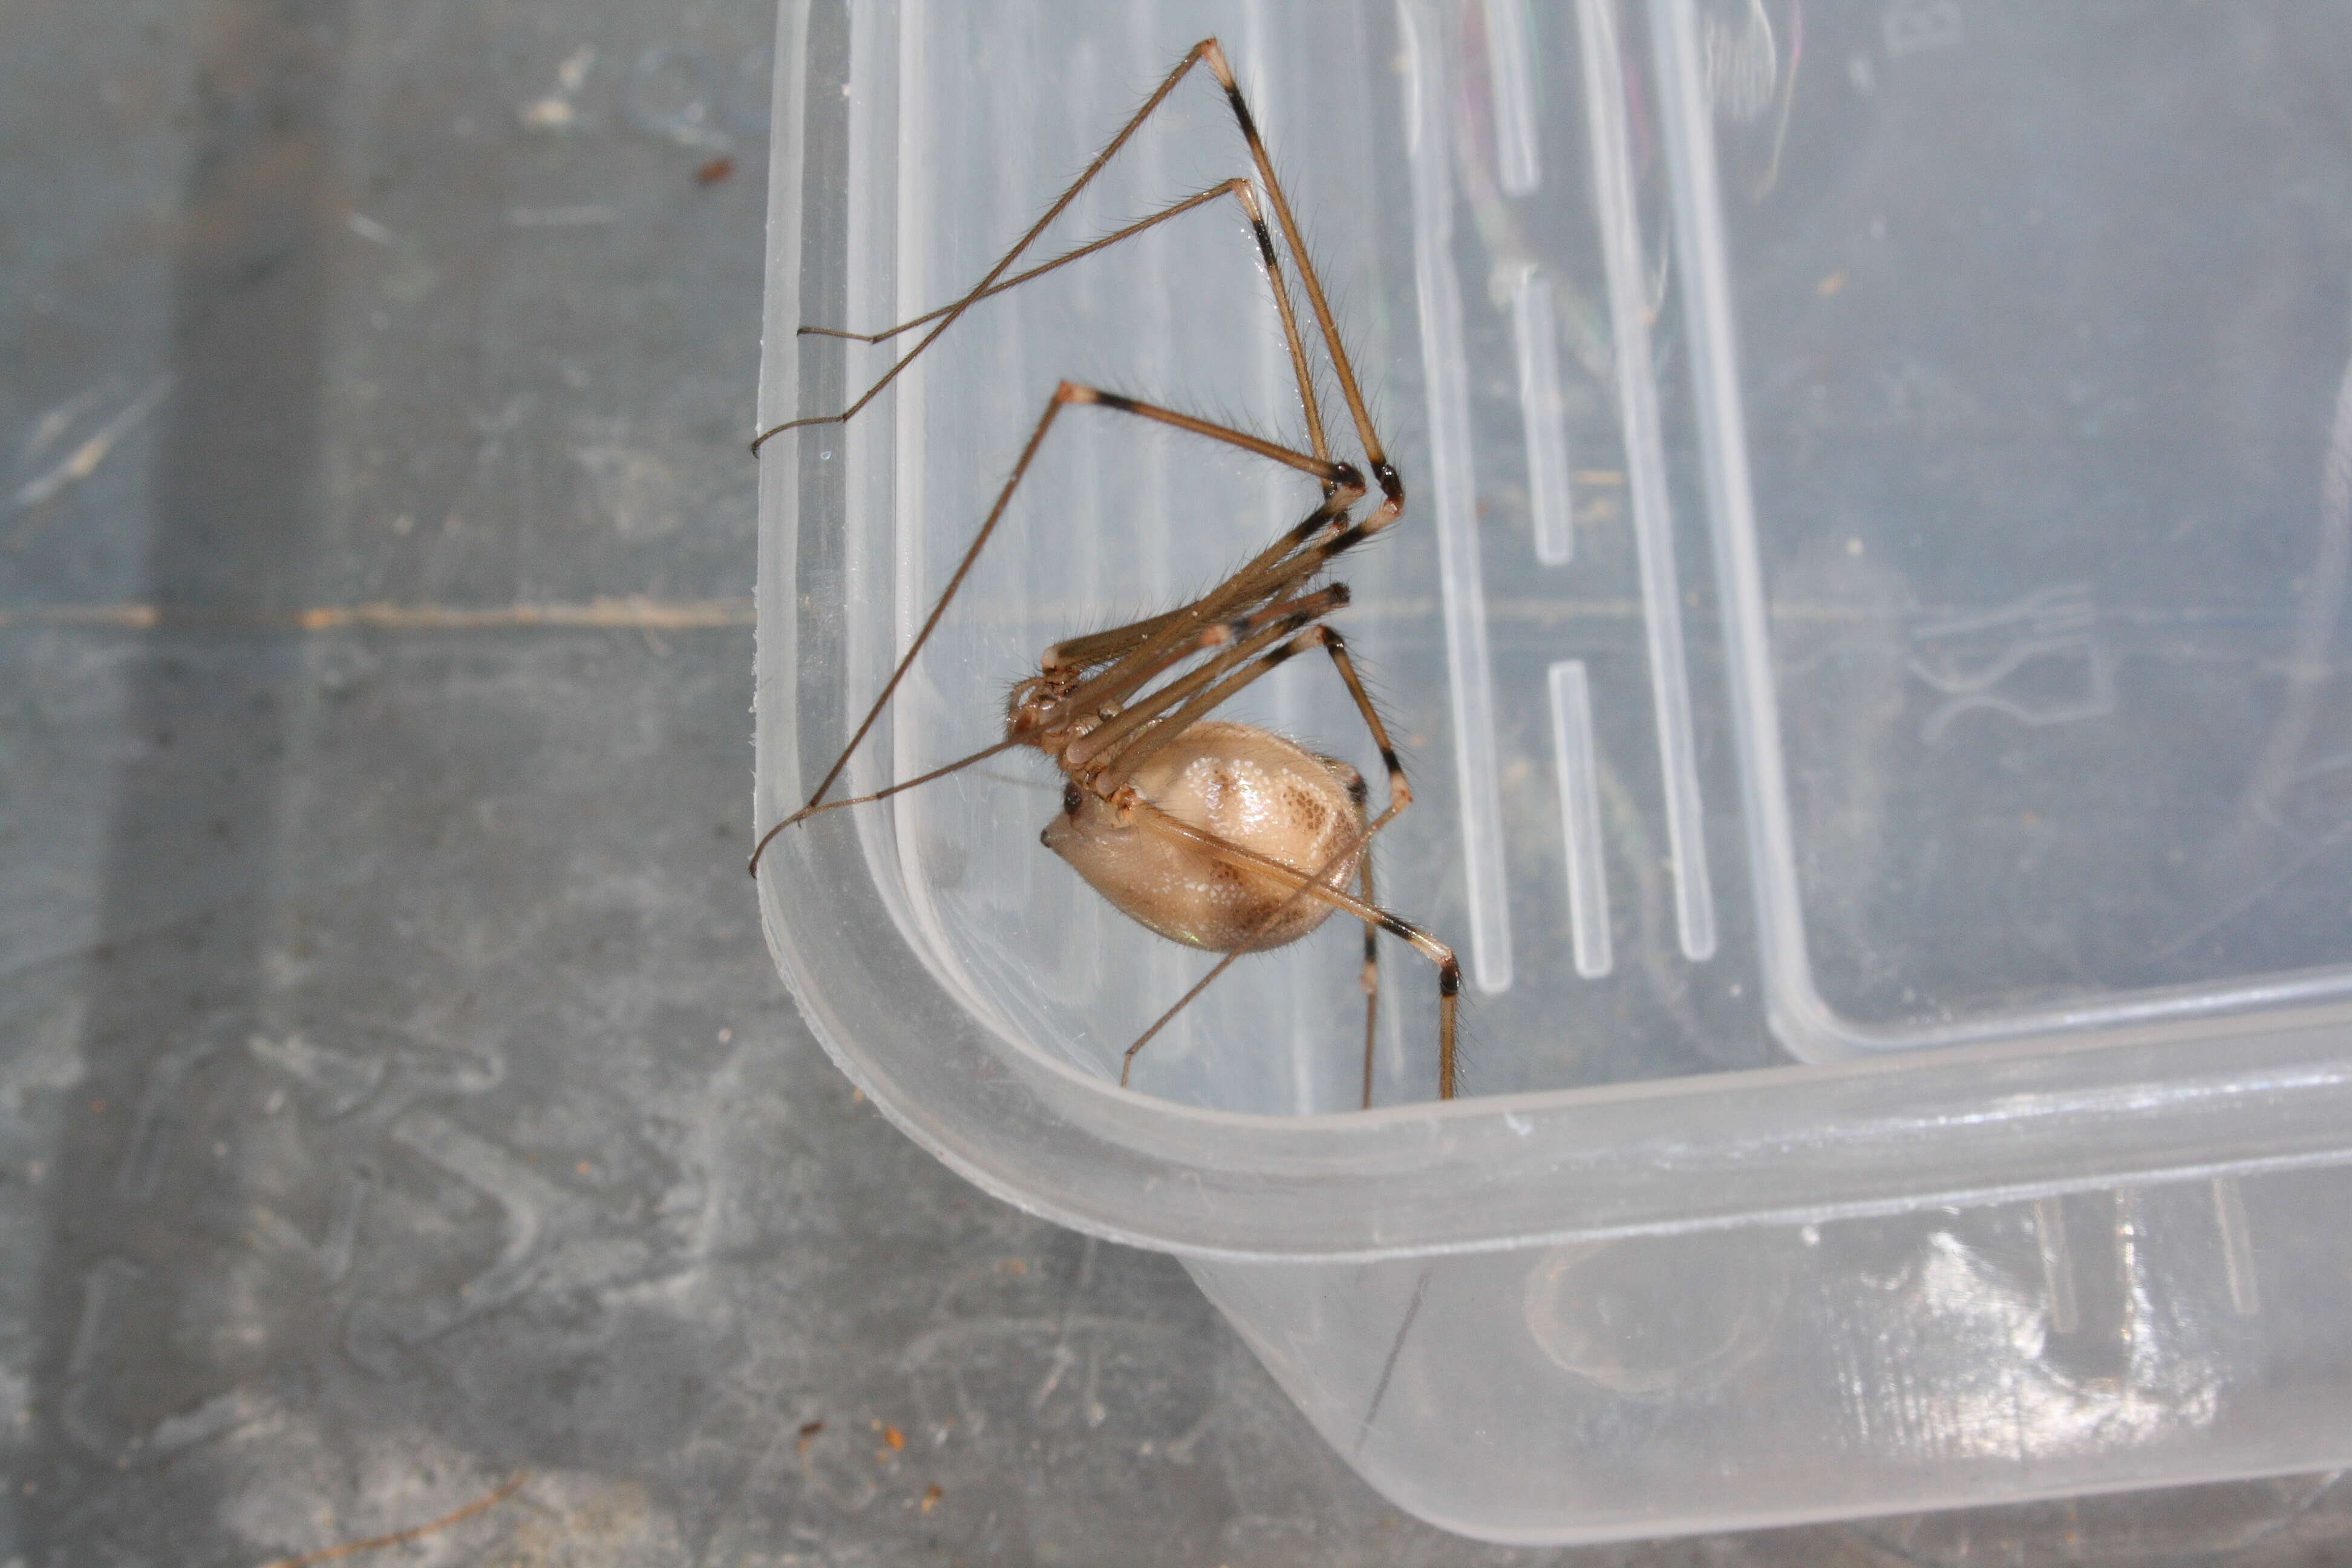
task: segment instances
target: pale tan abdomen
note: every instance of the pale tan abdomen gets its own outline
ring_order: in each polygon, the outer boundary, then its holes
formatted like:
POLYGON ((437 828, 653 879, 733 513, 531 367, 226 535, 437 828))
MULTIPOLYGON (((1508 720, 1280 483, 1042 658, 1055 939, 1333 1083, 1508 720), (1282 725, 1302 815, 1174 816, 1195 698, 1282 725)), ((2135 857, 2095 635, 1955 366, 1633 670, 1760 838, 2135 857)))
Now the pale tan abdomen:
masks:
MULTIPOLYGON (((1141 767, 1131 781, 1143 798, 1181 822, 1308 875, 1329 870, 1331 885, 1345 889, 1360 853, 1365 815, 1353 792, 1354 772, 1253 725, 1204 721, 1141 767)), ((1293 897, 1298 883, 1245 865, 1236 865, 1192 841, 1140 822, 1119 823, 1113 806, 1083 793, 1076 815, 1060 814, 1042 839, 1120 910, 1171 940, 1211 951, 1266 950, 1292 942, 1322 924, 1331 907, 1318 900, 1293 897)))

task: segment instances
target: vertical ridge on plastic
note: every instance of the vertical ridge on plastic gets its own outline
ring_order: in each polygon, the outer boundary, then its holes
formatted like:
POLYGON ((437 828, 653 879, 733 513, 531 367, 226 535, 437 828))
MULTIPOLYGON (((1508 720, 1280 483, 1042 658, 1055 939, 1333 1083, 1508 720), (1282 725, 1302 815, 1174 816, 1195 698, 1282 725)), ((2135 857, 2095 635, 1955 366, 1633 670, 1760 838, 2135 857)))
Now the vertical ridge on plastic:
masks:
POLYGON ((1578 0, 1584 86, 1594 169, 1595 205, 1603 244, 1609 306, 1662 775, 1680 943, 1693 962, 1712 957, 1717 942, 1706 855, 1667 476, 1646 309, 1644 265, 1614 0, 1578 0))
POLYGON ((2033 1201, 2034 1227, 2042 1260, 2051 1331, 2062 1334, 2072 1334, 2080 1328, 2081 1313, 2074 1273, 2075 1267, 2060 1197, 2045 1196, 2033 1201))
POLYGON ((1550 279, 1539 269, 1531 266, 1522 272, 1514 289, 1512 319, 1528 460, 1529 505, 1537 559, 1545 565, 1566 565, 1573 557, 1572 486, 1560 377, 1556 310, 1550 279))
POLYGON ((1484 0, 1484 14, 1491 87, 1498 183, 1506 195, 1525 195, 1541 184, 1534 84, 1534 53, 1527 0, 1484 0))
MULTIPOLYGON (((1271 19, 1265 0, 1244 0, 1239 39, 1227 38, 1262 136, 1274 147, 1284 145, 1279 123, 1288 110, 1283 93, 1273 90, 1275 80, 1268 56, 1271 19)), ((1304 1043, 1317 1037, 1316 1015, 1329 1005, 1311 994, 1313 987, 1299 985, 1289 988, 1289 1024, 1285 1035, 1288 1055, 1288 1111, 1304 1116, 1328 1108, 1317 1088, 1322 1067, 1304 1043)), ((1297 422, 1297 395, 1286 349, 1277 330, 1255 333, 1256 402, 1269 428, 1285 429, 1297 422)), ((1295 523, 1300 511, 1296 475, 1266 463, 1260 480, 1263 533, 1269 540, 1295 523)), ((1268 681, 1265 696, 1276 730, 1295 735, 1307 729, 1307 693, 1296 678, 1268 681)))
MULTIPOLYGON (((1108 498, 1115 489, 1123 501, 1135 435, 1132 431, 1066 431, 1053 459, 1067 526, 1053 537, 1052 590, 1033 599, 1079 606, 1076 619, 1052 631, 1052 638, 1118 619, 1106 600, 1106 585, 1127 537, 1108 498), (1107 484, 1106 453, 1118 476, 1107 484)), ((1036 128, 1080 159, 1094 155, 1105 121, 1113 122, 1129 109, 1124 84, 1108 69, 1100 43, 1088 29, 1052 44, 1063 77, 1056 90, 1042 95, 1036 110, 1036 128)), ((1112 929, 1101 919, 1079 918, 1057 944, 1062 984, 1069 994, 1081 995, 1102 975, 1114 950, 1112 929)), ((1106 295, 1103 268, 1081 264, 1055 276, 1053 293, 1068 314, 1072 337, 1081 336, 1102 313, 1106 295)), ((1072 238, 1105 228, 1103 191, 1097 185, 1083 195, 1024 262, 1050 257, 1072 238)), ((1049 338, 1047 351, 1055 374, 1066 374, 1063 342, 1049 338)), ((1054 170, 1049 187, 1069 178, 1068 171, 1054 170)), ((1159 1042, 1164 1049, 1180 1045, 1180 1036, 1159 1042)), ((1113 308, 1131 308, 1121 298, 1113 308)), ((1060 869, 1045 863, 1048 875, 1060 869)))
POLYGON ((2211 1178, 2210 1188, 2223 1257, 2228 1288, 2234 1313, 2242 1317, 2257 1317, 2262 1310, 2253 1244, 2240 1178, 2225 1174, 2211 1178))
MULTIPOLYGON (((896 476, 877 453, 888 453, 895 432, 896 387, 868 416, 816 426, 819 462, 843 465, 843 566, 846 614, 843 671, 850 696, 851 723, 883 684, 900 649, 898 567, 902 517, 892 512, 891 488, 896 476)), ((876 62, 897 58, 895 6, 850 6, 846 178, 851 195, 845 237, 845 321, 851 325, 884 317, 896 302, 897 122, 895 69, 880 70, 876 62)), ((898 732, 897 717, 877 726, 852 757, 836 785, 842 794, 866 794, 887 784, 898 732)), ((895 814, 853 812, 856 832, 878 884, 894 901, 908 884, 884 826, 895 814)), ((870 354, 851 354, 847 359, 849 386, 862 386, 871 380, 870 354)))
POLYGON ((1613 959, 1598 786, 1596 749, 1586 668, 1582 660, 1562 660, 1549 667, 1549 688, 1562 823, 1574 963, 1578 974, 1590 980, 1610 974, 1613 959))
MULTIPOLYGON (((797 414, 804 367, 794 318, 803 306, 798 281, 807 266, 804 172, 815 154, 806 126, 809 74, 815 68, 806 0, 780 0, 778 21, 779 59, 772 88, 772 124, 798 129, 791 156, 772 155, 769 163, 761 359, 751 435, 797 414)), ((754 718, 754 768, 751 830, 759 834, 797 805, 790 794, 801 776, 800 702, 784 700, 801 668, 796 645, 782 631, 773 607, 790 603, 798 583, 800 442, 779 442, 774 458, 760 462, 756 478, 761 535, 756 557, 754 594, 758 611, 752 639, 755 670, 765 672, 772 660, 794 679, 755 681, 751 708, 754 718), (781 532, 771 538, 770 519, 782 523, 781 532)))
POLYGON ((1453 194, 1444 129, 1444 68, 1408 3, 1399 12, 1412 87, 1410 132, 1410 166, 1420 345, 1425 371, 1431 468, 1430 493, 1440 561, 1440 586, 1455 740, 1454 751, 1475 984, 1488 994, 1507 991, 1513 982, 1513 963, 1497 783, 1498 771, 1488 631, 1478 550, 1465 340, 1459 282, 1452 258, 1453 194))
MULTIPOLYGON (((927 310, 929 234, 926 219, 929 199, 924 152, 927 121, 924 0, 900 0, 898 6, 897 194, 894 236, 895 287, 886 318, 892 322, 912 319, 927 310)), ((892 391, 894 655, 911 646, 927 609, 925 427, 928 363, 919 360, 900 374, 892 391)), ((911 758, 929 755, 922 730, 935 707, 927 683, 912 680, 903 684, 890 717, 896 757, 911 758)), ((918 848, 923 836, 917 830, 929 799, 918 789, 894 799, 903 873, 910 888, 923 888, 918 848)), ((856 323, 843 323, 852 330, 868 330, 856 323)))
MULTIPOLYGON (((1133 518, 1132 540, 1141 571, 1144 602, 1158 607, 1176 603, 1175 527, 1169 499, 1174 493, 1173 445, 1162 439, 1141 443, 1137 483, 1123 496, 1122 506, 1133 518)), ((1170 235, 1163 227, 1138 239, 1141 284, 1131 305, 1138 326, 1135 339, 1138 384, 1160 389, 1177 384, 1173 372, 1175 320, 1171 303, 1170 235)), ((1167 67, 1165 42, 1150 25, 1148 10, 1139 6, 1129 10, 1123 81, 1141 81, 1167 67)), ((1146 944, 1149 995, 1156 1004, 1180 996, 1191 983, 1191 953, 1174 942, 1156 941, 1146 944)), ((1173 189, 1164 137, 1147 135, 1131 143, 1122 155, 1134 161, 1140 188, 1157 193, 1173 189)), ((1154 1047, 1164 1047, 1169 1058, 1182 1058, 1193 1050, 1196 1011, 1190 1008, 1171 1021, 1154 1047)))
MULTIPOLYGON (((1271 146, 1282 146, 1280 124, 1286 109, 1280 95, 1268 90, 1273 78, 1266 57, 1269 25, 1265 0, 1245 0, 1242 15, 1242 36, 1234 55, 1261 135, 1271 146)), ((1270 428, 1282 429, 1297 422, 1297 398, 1286 349, 1277 327, 1251 334, 1256 349, 1256 395, 1270 428)), ((1261 485, 1265 533, 1271 539, 1294 523, 1305 508, 1294 502, 1298 490, 1296 474, 1271 463, 1263 465, 1261 485)), ((1296 703, 1286 700, 1292 688, 1285 682, 1276 688, 1281 721, 1294 724, 1298 716, 1296 703)), ((1268 295, 1265 314, 1271 319, 1273 302, 1268 295)))
POLYGON ((2054 1195, 2034 1199, 2034 1240, 2042 1244, 2042 1287, 2051 1301, 2051 1333, 2073 1333, 2082 1327, 2082 1299, 2074 1291, 2074 1249, 2065 1235, 2065 1210, 2054 1195))

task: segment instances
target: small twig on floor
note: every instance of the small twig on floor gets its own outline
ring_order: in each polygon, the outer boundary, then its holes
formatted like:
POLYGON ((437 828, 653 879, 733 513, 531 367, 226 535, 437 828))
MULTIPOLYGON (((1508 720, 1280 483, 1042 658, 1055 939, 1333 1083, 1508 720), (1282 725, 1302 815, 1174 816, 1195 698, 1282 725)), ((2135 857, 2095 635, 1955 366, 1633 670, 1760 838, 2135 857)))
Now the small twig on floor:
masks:
POLYGON ((530 1471, 521 1471, 496 1490, 435 1521, 383 1535, 344 1542, 299 1556, 280 1559, 267 1564, 265 1568, 306 1568, 363 1552, 409 1542, 456 1525, 492 1509, 516 1493, 530 1478, 530 1471))

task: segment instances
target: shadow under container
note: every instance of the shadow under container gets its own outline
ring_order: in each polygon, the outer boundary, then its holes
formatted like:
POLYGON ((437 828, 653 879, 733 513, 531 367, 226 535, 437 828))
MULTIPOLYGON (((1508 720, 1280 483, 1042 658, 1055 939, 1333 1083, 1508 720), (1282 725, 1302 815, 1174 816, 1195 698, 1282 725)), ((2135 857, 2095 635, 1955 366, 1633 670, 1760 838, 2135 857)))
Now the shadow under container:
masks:
MULTIPOLYGON (((1372 1111, 1354 1110, 1362 1027, 1351 930, 1238 965, 1116 1085, 1119 1052, 1208 963, 1119 921, 1035 843, 1060 778, 1012 755, 779 837, 759 879, 767 935, 807 1023, 841 1067, 906 1133, 996 1196, 1090 1234, 1176 1254, 1340 1456, 1399 1506, 1465 1535, 1535 1543, 1658 1535, 2308 1471, 2352 1463, 2352 165, 2331 98, 2352 19, 2291 4, 2065 10, 1611 0, 1197 6, 785 3, 781 21, 761 426, 846 405, 906 348, 794 336, 802 321, 868 330, 937 308, 976 281, 1200 35, 1217 32, 1248 89, 1413 500, 1392 535, 1347 559, 1348 628, 1416 766, 1417 803, 1380 842, 1381 895, 1463 950, 1471 1099, 1433 1104, 1430 972, 1401 948, 1388 958, 1372 1111)), ((855 420, 779 437, 761 455, 756 811, 763 830, 805 799, 884 684, 1064 375, 1296 432, 1297 397, 1245 229, 1215 205, 975 307, 855 420)), ((1195 594, 1313 506, 1313 488, 1222 451, 1097 419, 1053 437, 974 574, 837 789, 864 792, 997 740, 1006 691, 1053 639, 1195 594)), ((1188 80, 1031 255, 1037 261, 1250 167, 1220 96, 1188 80)), ((1338 686, 1298 661, 1245 714, 1352 757, 1363 748, 1338 686)))

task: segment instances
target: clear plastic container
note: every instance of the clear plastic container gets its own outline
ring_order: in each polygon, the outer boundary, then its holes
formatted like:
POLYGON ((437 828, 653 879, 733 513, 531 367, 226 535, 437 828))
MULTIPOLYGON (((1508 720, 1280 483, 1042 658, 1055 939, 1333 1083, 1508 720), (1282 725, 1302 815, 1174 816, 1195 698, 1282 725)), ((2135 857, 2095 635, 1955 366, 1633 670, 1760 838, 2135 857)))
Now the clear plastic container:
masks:
MULTIPOLYGON (((1378 844, 1382 900, 1459 945, 1468 974, 1464 1100, 1435 1104, 1433 972, 1389 944, 1375 1111, 1355 1111, 1362 1020, 1354 928, 1241 963, 1116 1083, 1120 1051, 1209 964, 1120 918, 1036 843, 1061 783, 1040 758, 1013 754, 780 837, 760 879, 769 939, 811 1028, 906 1132, 994 1194, 1088 1232, 1176 1253, 1342 1456, 1398 1504, 1455 1531, 1521 1542, 1649 1535, 2311 1469, 2352 1463, 2352 637, 2342 625, 2352 560, 2352 172, 2338 78, 2352 16, 2294 4, 2068 8, 1737 0, 1197 5, 785 1, 761 424, 843 406, 904 349, 794 336, 800 321, 872 329, 939 307, 978 279, 1199 37, 1216 33, 1243 77, 1412 500, 1402 523, 1344 564, 1356 601, 1340 617, 1414 766, 1417 803, 1378 844)), ((974 309, 856 420, 777 438, 762 456, 756 816, 772 825, 812 788, 888 675, 1064 376, 1295 436, 1301 422, 1263 276, 1234 211, 1219 202, 974 309)), ((866 790, 995 742, 1006 692, 1050 642, 1205 587, 1308 510, 1312 485, 1205 443, 1082 408, 1057 426, 979 566, 841 786, 866 790)), ((1045 258, 1250 168, 1222 97, 1196 72, 1030 254, 1045 258)), ((1305 659, 1255 689, 1244 712, 1378 772, 1337 680, 1305 659)))

